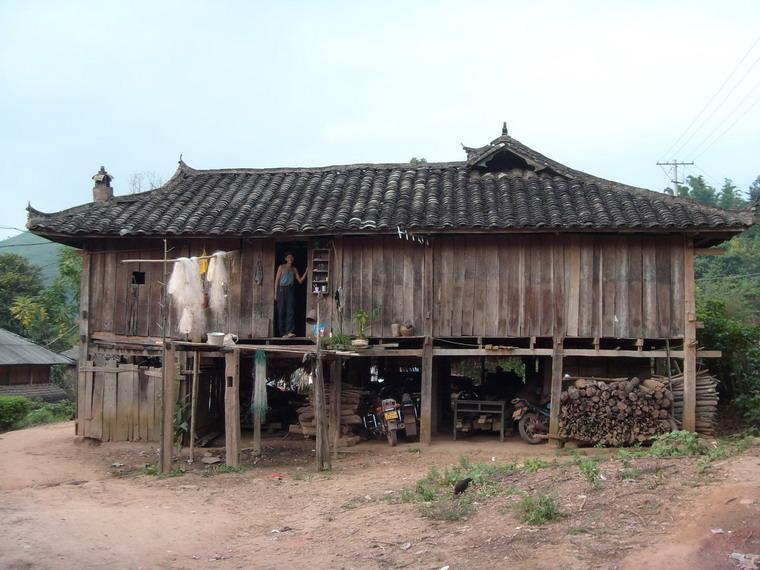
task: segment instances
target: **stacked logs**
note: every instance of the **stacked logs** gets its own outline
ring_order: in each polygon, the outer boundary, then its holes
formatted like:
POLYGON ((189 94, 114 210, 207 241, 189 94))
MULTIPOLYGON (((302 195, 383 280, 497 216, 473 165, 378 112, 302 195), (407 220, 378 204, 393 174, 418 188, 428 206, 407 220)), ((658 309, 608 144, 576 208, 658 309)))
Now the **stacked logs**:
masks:
MULTIPOLYGON (((362 421, 358 412, 361 399, 365 392, 361 390, 353 388, 344 385, 341 391, 341 429, 340 433, 343 435, 352 435, 355 427, 361 425, 362 421)), ((304 436, 310 437, 316 436, 316 424, 315 413, 313 404, 314 400, 314 394, 312 389, 309 394, 309 400, 308 404, 297 409, 301 431, 304 436)), ((329 392, 326 396, 327 408, 329 411, 329 392)))
POLYGON ((635 377, 630 379, 578 378, 562 392, 560 398, 560 436, 564 439, 593 444, 620 446, 646 442, 659 435, 673 430, 675 425, 671 416, 674 395, 660 380, 650 379, 642 381, 635 377))
MULTIPOLYGON (((696 382, 696 431, 702 435, 715 436, 715 425, 719 398, 717 386, 719 381, 706 370, 702 370, 697 373, 696 382)), ((683 418, 683 374, 673 376, 670 380, 674 397, 672 415, 680 424, 683 418)), ((668 386, 668 379, 663 377, 656 378, 668 386)))

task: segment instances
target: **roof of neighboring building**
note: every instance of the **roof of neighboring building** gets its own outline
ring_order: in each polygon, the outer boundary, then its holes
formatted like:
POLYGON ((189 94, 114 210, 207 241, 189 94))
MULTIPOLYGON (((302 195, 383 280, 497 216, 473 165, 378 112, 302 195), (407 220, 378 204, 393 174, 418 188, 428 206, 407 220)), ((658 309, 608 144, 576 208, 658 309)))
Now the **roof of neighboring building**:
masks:
POLYGON ((681 198, 605 180, 569 168, 542 155, 509 136, 504 129, 502 136, 481 148, 466 148, 467 160, 463 162, 408 164, 362 164, 309 168, 195 170, 181 161, 175 175, 162 187, 143 193, 114 197, 48 215, 29 207, 28 228, 41 235, 58 236, 259 235, 394 231, 399 227, 429 232, 538 230, 543 231, 673 231, 694 230, 738 232, 753 224, 753 211, 729 211, 681 198))
POLYGON ((73 364, 71 360, 12 332, 0 328, 0 365, 36 365, 73 364))

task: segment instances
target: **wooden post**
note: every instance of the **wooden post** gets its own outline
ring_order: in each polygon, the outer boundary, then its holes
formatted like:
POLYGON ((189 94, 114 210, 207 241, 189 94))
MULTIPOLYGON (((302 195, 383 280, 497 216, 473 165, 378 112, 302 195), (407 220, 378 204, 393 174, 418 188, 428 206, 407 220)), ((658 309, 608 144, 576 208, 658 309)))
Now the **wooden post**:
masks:
MULTIPOLYGON (((253 416, 254 431, 253 446, 253 452, 254 456, 262 456, 261 431, 261 422, 262 414, 254 411, 253 416)), ((255 368, 254 393, 255 395, 255 383, 261 378, 266 378, 267 371, 266 354, 264 350, 256 350, 255 355, 255 368)), ((254 401, 254 406, 260 402, 254 401)))
POLYGON ((342 364, 341 360, 337 358, 331 362, 330 375, 329 421, 330 435, 330 441, 332 448, 332 454, 333 458, 337 459, 337 450, 339 441, 341 434, 341 403, 342 381, 342 364))
POLYGON ((424 342, 421 369, 421 401, 420 424, 420 443, 426 444, 430 444, 432 439, 432 424, 433 392, 432 388, 433 382, 433 344, 431 336, 426 336, 424 342))
POLYGON ((551 404, 549 433, 550 443, 552 439, 557 440, 559 436, 559 423, 560 397, 562 386, 563 358, 563 339, 555 336, 552 360, 552 366, 550 400, 551 404))
POLYGON ((190 436, 190 459, 194 461, 194 445, 196 438, 196 419, 197 403, 199 387, 200 352, 196 351, 194 353, 192 376, 191 399, 191 413, 190 436))
MULTIPOLYGON (((78 368, 85 366, 88 360, 89 324, 89 289, 91 257, 89 253, 83 251, 82 258, 82 264, 80 282, 80 325, 79 323, 80 340, 78 364, 78 368)), ((78 397, 77 400, 77 409, 75 427, 75 435, 84 436, 84 422, 87 418, 83 418, 79 404, 83 399, 78 397)), ((79 373, 80 378, 83 373, 79 373)))
POLYGON ((317 356, 314 382, 315 404, 316 444, 316 471, 330 470, 331 466, 328 431, 323 364, 323 359, 321 354, 318 349, 317 356))
POLYGON ((162 397, 162 413, 161 424, 162 432, 160 456, 161 468, 161 472, 165 473, 171 471, 173 458, 174 428, 174 418, 176 402, 176 351, 173 345, 169 344, 164 350, 163 373, 162 378, 163 382, 162 397))
POLYGON ((225 438, 226 464, 231 467, 239 467, 240 461, 240 444, 241 430, 240 426, 239 355, 239 350, 235 349, 225 354, 225 438))
POLYGON ((434 328, 433 317, 433 250, 432 244, 424 247, 424 256, 422 292, 424 301, 424 334, 428 337, 432 337, 434 328))
POLYGON ((694 262, 694 253, 693 240, 685 237, 684 246, 684 270, 683 274, 684 284, 684 365, 683 371, 684 377, 683 430, 694 432, 696 428, 696 318, 695 291, 694 262))

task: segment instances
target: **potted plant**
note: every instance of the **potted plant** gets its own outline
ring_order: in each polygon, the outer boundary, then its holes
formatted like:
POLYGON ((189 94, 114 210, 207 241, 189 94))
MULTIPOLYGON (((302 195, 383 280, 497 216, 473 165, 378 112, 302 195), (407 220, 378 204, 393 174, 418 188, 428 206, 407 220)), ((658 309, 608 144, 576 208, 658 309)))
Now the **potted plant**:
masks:
POLYGON ((351 339, 346 335, 340 334, 336 334, 331 337, 323 338, 322 340, 327 348, 334 350, 345 350, 351 343, 351 339))
POLYGON ((363 309, 358 309, 352 313, 352 318, 357 326, 357 339, 354 339, 351 344, 356 347, 366 347, 369 343, 366 337, 366 333, 373 318, 377 316, 379 312, 379 308, 375 308, 370 311, 363 309))

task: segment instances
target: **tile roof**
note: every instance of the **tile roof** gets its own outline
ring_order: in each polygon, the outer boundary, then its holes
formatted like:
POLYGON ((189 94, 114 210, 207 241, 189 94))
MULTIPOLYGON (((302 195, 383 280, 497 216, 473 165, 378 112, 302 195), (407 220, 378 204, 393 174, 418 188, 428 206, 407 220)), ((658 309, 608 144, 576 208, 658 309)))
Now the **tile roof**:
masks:
POLYGON ((258 235, 335 233, 359 231, 395 231, 398 226, 422 231, 493 230, 550 230, 649 231, 698 229, 740 231, 753 223, 752 211, 729 211, 700 204, 689 200, 609 181, 568 168, 523 145, 505 133, 484 147, 466 148, 466 162, 407 164, 364 164, 309 168, 195 170, 181 161, 176 173, 164 186, 151 191, 94 202, 49 215, 29 207, 28 229, 43 235, 75 236, 206 235, 258 235))
POLYGON ((74 364, 71 360, 47 349, 25 338, 4 329, 0 328, 0 365, 23 365, 74 364))

